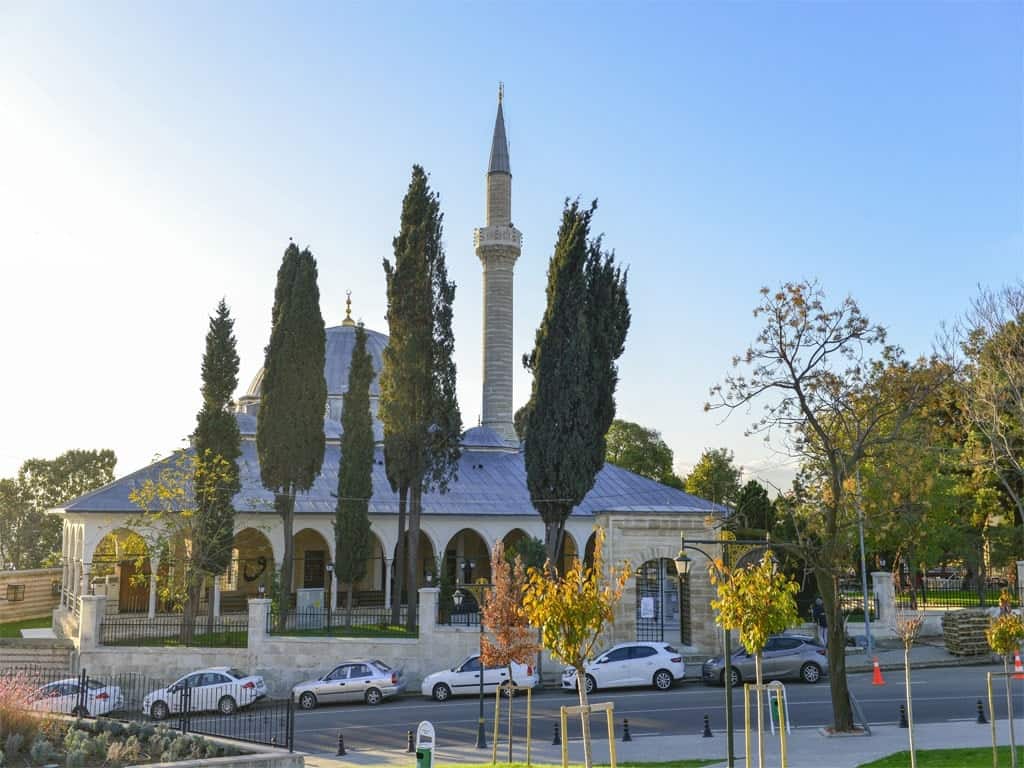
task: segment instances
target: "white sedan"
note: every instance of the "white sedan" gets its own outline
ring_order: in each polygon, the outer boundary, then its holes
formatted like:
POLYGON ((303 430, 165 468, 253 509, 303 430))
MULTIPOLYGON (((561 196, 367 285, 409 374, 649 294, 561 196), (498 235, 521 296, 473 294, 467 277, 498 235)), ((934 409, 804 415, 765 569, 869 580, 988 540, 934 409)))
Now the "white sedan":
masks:
POLYGON ((157 721, 182 710, 188 688, 189 712, 216 711, 226 715, 233 714, 238 708, 250 705, 267 694, 267 688, 262 676, 250 676, 230 667, 214 667, 187 674, 165 688, 150 692, 143 700, 142 712, 157 721))
MULTIPOLYGON (((480 687, 480 670, 481 666, 479 654, 473 654, 453 668, 433 673, 425 677, 421 686, 421 693, 438 701, 444 701, 455 695, 465 695, 478 694, 480 687)), ((484 692, 493 694, 499 685, 509 681, 508 667, 487 667, 484 671, 484 692)), ((511 681, 516 685, 533 688, 537 683, 538 678, 532 665, 526 665, 513 663, 511 681)))
MULTIPOLYGON (((650 685, 659 690, 669 690, 675 681, 684 679, 685 667, 680 651, 665 642, 633 642, 620 644, 601 654, 593 661, 585 663, 587 694, 601 688, 650 685)), ((562 677, 562 688, 575 690, 577 686, 576 670, 571 667, 564 669, 562 677)))
POLYGON ((124 701, 121 689, 116 686, 108 686, 91 678, 86 680, 84 697, 81 688, 81 678, 75 677, 54 682, 41 686, 30 698, 30 709, 40 712, 66 714, 78 716, 102 716, 123 708, 124 701))

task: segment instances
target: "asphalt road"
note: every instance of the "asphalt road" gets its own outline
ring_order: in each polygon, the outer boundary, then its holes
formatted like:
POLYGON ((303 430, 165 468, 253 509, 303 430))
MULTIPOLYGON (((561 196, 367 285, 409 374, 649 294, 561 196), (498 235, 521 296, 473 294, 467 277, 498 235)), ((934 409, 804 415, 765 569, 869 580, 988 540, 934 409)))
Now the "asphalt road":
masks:
MULTIPOLYGON (((430 720, 436 728, 438 742, 474 744, 477 730, 478 699, 464 697, 441 703, 409 694, 373 707, 361 704, 330 705, 295 713, 295 749, 312 752, 334 751, 339 731, 343 731, 347 747, 404 748, 407 730, 414 729, 420 720, 430 720)), ((596 692, 591 702, 614 701, 615 707, 616 738, 621 738, 622 719, 628 718, 633 736, 701 733, 704 713, 709 715, 713 731, 724 729, 724 689, 688 681, 665 692, 648 689, 623 689, 596 692)), ((994 665, 917 670, 912 673, 913 708, 916 723, 975 719, 977 699, 987 700, 985 672, 1002 670, 994 665)), ((904 698, 903 673, 886 672, 886 686, 872 686, 870 672, 849 675, 850 687, 870 724, 897 723, 904 698)), ((825 726, 831 724, 831 702, 828 679, 813 686, 795 682, 787 685, 791 721, 795 727, 825 726)), ((550 739, 561 706, 579 703, 574 692, 544 690, 533 695, 533 728, 535 736, 550 739)), ((525 732, 525 696, 516 700, 515 732, 520 740, 525 732)), ((488 744, 493 728, 494 695, 485 698, 488 744)), ((1015 712, 1024 713, 1024 681, 1015 682, 1015 712)), ((736 723, 742 728, 742 689, 733 690, 736 723)), ((1004 716, 1005 693, 996 688, 996 715, 1004 716)), ((603 720, 593 719, 594 738, 606 738, 603 720)), ((580 723, 576 717, 569 724, 569 738, 579 738, 580 723)))

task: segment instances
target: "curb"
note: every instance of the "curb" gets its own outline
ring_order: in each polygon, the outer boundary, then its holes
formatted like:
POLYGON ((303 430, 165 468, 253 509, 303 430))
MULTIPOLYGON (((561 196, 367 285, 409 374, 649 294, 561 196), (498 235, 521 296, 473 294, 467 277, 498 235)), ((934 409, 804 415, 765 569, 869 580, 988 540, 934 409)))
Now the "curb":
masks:
MULTIPOLYGON (((925 669, 967 666, 982 666, 996 663, 987 654, 982 656, 966 657, 950 659, 938 659, 930 661, 911 662, 910 666, 911 670, 920 669, 925 669)), ((884 671, 903 671, 903 662, 879 662, 880 669, 884 671)), ((847 672, 871 672, 874 664, 847 665, 847 672)))

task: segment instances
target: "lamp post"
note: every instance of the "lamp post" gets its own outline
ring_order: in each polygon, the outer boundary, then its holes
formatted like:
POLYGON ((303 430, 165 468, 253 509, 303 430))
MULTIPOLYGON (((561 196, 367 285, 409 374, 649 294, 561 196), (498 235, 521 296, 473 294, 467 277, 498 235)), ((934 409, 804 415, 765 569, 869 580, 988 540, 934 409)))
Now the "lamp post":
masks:
MULTIPOLYGON (((480 638, 478 659, 479 665, 479 702, 478 725, 476 748, 481 749, 487 749, 485 730, 484 701, 484 675, 485 669, 482 654, 482 644, 484 633, 484 627, 482 611, 482 606, 484 590, 489 585, 485 584, 476 585, 480 595, 474 595, 477 605, 480 638)), ((464 582, 463 587, 468 591, 472 591, 473 587, 469 584, 473 566, 473 561, 465 561, 463 565, 464 582)), ((466 594, 460 587, 452 596, 456 609, 461 608, 466 594)))
MULTIPOLYGON (((684 533, 680 533, 680 551, 674 561, 679 579, 687 577, 692 565, 692 559, 686 554, 686 550, 697 551, 710 561, 720 578, 727 579, 731 569, 730 554, 730 546, 748 546, 771 547, 769 539, 761 540, 718 539, 696 539, 687 541, 684 533), (714 558, 695 544, 708 545, 720 545, 722 552, 722 568, 719 568, 714 558)), ((723 683, 725 691, 725 720, 727 736, 727 767, 734 768, 735 762, 732 681, 732 650, 730 630, 723 628, 724 661, 723 676, 723 683)))
POLYGON ((327 587, 325 593, 325 602, 327 606, 326 617, 326 628, 328 636, 330 636, 331 630, 331 612, 333 607, 332 603, 334 602, 333 595, 333 587, 334 567, 333 563, 326 564, 327 587))

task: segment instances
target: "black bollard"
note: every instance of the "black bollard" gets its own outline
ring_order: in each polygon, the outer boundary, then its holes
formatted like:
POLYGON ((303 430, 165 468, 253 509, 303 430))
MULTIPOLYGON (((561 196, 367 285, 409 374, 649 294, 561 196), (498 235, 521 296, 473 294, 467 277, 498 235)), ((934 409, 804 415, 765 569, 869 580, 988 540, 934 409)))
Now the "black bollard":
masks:
POLYGON ((629 728, 629 723, 628 719, 623 719, 623 733, 622 742, 631 742, 632 739, 629 728))
POLYGON ((552 745, 561 745, 560 725, 556 722, 554 725, 552 745))
POLYGON ((985 716, 983 704, 980 698, 977 702, 977 724, 987 724, 987 720, 985 716))
POLYGON ((705 738, 709 738, 714 737, 710 727, 709 716, 706 714, 704 714, 703 719, 703 731, 702 736, 705 738))
POLYGON ((414 732, 411 730, 407 730, 407 744, 406 753, 415 753, 414 738, 414 732))
POLYGON ((339 731, 338 738, 338 743, 336 756, 344 756, 347 754, 346 752, 343 735, 341 731, 339 731))
POLYGON ((899 728, 908 728, 908 722, 906 713, 906 709, 904 704, 900 704, 900 713, 899 728))

